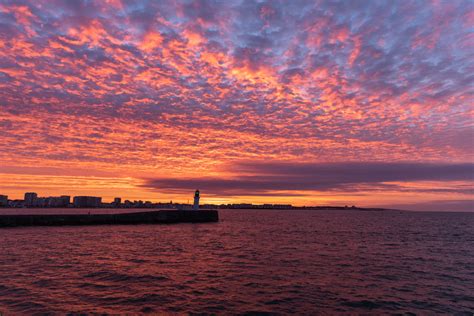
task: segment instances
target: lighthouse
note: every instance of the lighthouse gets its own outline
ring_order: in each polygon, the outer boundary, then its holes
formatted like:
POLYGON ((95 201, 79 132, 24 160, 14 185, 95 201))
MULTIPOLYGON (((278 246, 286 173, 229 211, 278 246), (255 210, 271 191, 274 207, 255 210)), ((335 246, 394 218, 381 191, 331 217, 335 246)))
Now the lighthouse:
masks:
POLYGON ((199 206, 200 194, 199 190, 196 190, 195 192, 194 199, 193 210, 199 210, 199 206))

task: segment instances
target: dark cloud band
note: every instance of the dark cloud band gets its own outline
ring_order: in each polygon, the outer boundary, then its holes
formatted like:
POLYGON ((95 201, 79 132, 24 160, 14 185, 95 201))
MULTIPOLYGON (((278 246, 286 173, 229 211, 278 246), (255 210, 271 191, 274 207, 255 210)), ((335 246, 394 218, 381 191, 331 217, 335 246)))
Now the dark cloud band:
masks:
MULTIPOLYGON (((417 163, 391 163, 369 162, 323 163, 285 163, 241 162, 231 166, 229 170, 235 172, 236 176, 229 178, 171 178, 147 179, 145 186, 165 191, 174 190, 183 191, 201 188, 211 194, 222 195, 236 195, 240 194, 257 195, 277 193, 281 191, 319 191, 346 190, 351 192, 373 190, 403 190, 396 185, 389 183, 398 182, 441 181, 474 181, 474 164, 468 163, 461 164, 417 163)), ((473 193, 472 189, 463 187, 453 191, 464 191, 464 193, 473 193)))

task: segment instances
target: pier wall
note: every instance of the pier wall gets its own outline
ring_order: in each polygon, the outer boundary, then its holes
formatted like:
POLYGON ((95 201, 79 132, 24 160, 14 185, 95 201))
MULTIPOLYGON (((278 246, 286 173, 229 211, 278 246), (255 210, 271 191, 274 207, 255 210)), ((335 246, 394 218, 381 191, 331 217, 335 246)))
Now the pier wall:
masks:
POLYGON ((198 211, 178 210, 157 210, 159 211, 140 212, 116 214, 65 214, 43 215, 0 215, 0 227, 35 226, 58 226, 69 225, 73 226, 82 225, 116 225, 139 224, 161 224, 184 223, 195 223, 218 222, 219 218, 217 210, 202 210, 198 211))

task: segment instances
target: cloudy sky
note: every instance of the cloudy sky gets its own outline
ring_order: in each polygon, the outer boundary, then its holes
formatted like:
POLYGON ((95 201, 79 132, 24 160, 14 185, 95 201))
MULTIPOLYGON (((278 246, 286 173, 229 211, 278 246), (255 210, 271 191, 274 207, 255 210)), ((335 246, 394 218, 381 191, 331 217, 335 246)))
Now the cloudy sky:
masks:
POLYGON ((35 191, 44 196, 64 194, 101 195, 107 201, 116 196, 130 199, 187 201, 196 187, 202 190, 203 202, 292 203, 298 205, 327 205, 394 206, 415 209, 469 210, 473 208, 474 192, 474 107, 474 1, 229 1, 135 1, 117 0, 95 1, 66 1, 50 0, 18 1, 0 0, 0 193, 19 199, 25 191, 35 191))

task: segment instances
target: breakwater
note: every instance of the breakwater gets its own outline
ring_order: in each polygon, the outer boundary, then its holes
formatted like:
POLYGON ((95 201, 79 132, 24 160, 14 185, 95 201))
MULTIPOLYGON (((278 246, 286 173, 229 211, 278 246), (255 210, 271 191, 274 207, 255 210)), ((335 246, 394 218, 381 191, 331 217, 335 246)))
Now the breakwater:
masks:
POLYGON ((33 215, 0 215, 0 227, 35 226, 61 226, 70 225, 74 226, 81 225, 116 225, 139 224, 162 224, 185 223, 195 223, 218 222, 219 218, 217 210, 202 210, 198 211, 184 210, 158 210, 152 211, 127 213, 105 214, 67 214, 33 215))

